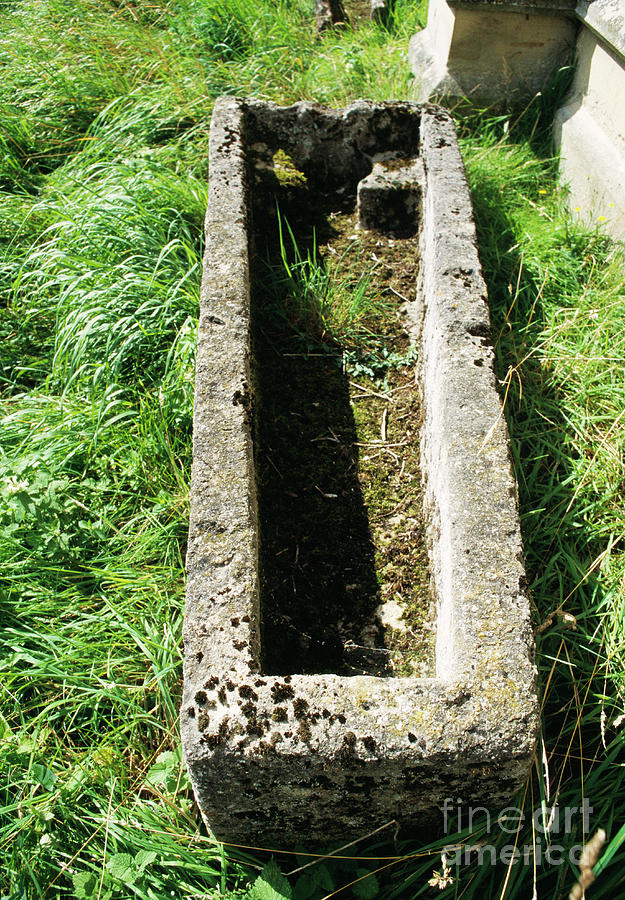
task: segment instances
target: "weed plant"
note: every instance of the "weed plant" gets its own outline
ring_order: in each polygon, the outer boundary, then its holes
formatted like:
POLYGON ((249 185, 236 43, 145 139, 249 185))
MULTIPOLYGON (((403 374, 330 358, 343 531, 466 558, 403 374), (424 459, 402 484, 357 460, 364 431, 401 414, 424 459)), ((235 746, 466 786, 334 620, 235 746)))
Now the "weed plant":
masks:
POLYGON ((290 224, 278 211, 278 227, 281 267, 277 272, 271 267, 266 282, 269 293, 278 299, 273 305, 275 315, 284 318, 305 344, 313 342, 342 353, 349 349, 365 350, 374 339, 375 326, 388 310, 388 304, 371 283, 375 265, 366 265, 351 245, 341 252, 335 260, 325 261, 319 257, 315 232, 312 238, 312 247, 308 249, 304 258, 290 224))
MULTIPOLYGON (((220 846, 199 823, 180 757, 177 718, 181 673, 180 633, 189 466, 194 344, 207 172, 207 134, 213 99, 224 92, 288 102, 305 98, 340 104, 359 96, 381 99, 408 97, 412 86, 405 56, 407 39, 423 21, 423 10, 410 0, 396 0, 390 25, 330 32, 314 40, 311 0, 4 0, 0 5, 0 382, 2 410, 0 453, 0 692, 0 892, 4 898, 140 898, 242 896, 322 897, 352 881, 344 896, 564 897, 578 876, 565 851, 562 865, 490 865, 489 859, 444 869, 439 856, 446 843, 545 845, 580 843, 581 832, 540 834, 527 823, 513 836, 455 822, 444 840, 408 845, 372 839, 286 879, 262 853, 220 846), (446 891, 428 885, 435 869, 446 891)), ((579 807, 586 796, 593 808, 590 825, 608 832, 591 895, 609 900, 623 894, 623 708, 625 564, 623 506, 625 311, 622 251, 594 230, 573 225, 563 212, 543 140, 546 111, 536 102, 521 121, 487 114, 459 123, 490 295, 500 385, 512 439, 531 594, 535 612, 543 721, 540 759, 516 805, 579 807)), ((284 874, 308 862, 276 856, 284 874)))

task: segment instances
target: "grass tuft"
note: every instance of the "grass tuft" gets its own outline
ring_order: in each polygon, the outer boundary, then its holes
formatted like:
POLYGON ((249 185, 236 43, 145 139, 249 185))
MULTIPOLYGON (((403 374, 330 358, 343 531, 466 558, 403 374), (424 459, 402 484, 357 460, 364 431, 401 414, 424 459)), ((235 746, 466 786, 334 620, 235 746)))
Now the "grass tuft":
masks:
POLYGON ((271 268, 267 283, 267 290, 275 299, 275 315, 286 320, 305 342, 313 341, 347 350, 358 347, 362 350, 372 339, 376 322, 388 307, 388 303, 373 286, 372 277, 375 265, 364 270, 360 254, 352 252, 357 246, 356 240, 329 263, 318 256, 315 234, 312 239, 313 246, 303 256, 291 227, 278 211, 278 230, 282 268, 277 272, 271 268))

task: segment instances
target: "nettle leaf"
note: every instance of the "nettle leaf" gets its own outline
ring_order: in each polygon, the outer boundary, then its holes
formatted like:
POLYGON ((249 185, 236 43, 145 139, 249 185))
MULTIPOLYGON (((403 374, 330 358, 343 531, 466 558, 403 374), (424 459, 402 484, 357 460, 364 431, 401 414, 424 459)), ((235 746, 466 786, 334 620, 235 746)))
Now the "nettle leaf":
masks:
POLYGON ((294 855, 299 866, 304 866, 312 861, 312 858, 309 853, 308 855, 302 846, 298 845, 294 851, 294 855))
POLYGON ((27 514, 34 515, 35 513, 35 507, 30 495, 25 492, 21 492, 14 495, 14 503, 17 508, 16 511, 16 517, 20 522, 27 514))
POLYGON ((308 900, 308 898, 316 897, 320 893, 325 894, 334 890, 334 881, 326 865, 322 863, 318 863, 304 871, 298 879, 295 886, 294 893, 294 900, 308 900))
POLYGON ((157 858, 157 853, 153 851, 141 850, 135 855, 134 862, 139 873, 142 873, 146 867, 152 864, 157 858))
POLYGON ((146 782, 151 785, 171 794, 184 791, 190 787, 190 783, 186 771, 182 766, 180 749, 175 751, 166 751, 159 754, 155 762, 146 775, 146 782))
POLYGON ((45 766, 40 764, 34 764, 31 770, 34 780, 46 790, 51 792, 54 788, 57 777, 52 771, 45 766))
POLYGON ((90 777, 86 765, 78 763, 67 775, 63 781, 61 787, 61 792, 64 794, 70 794, 79 789, 88 782, 90 777))
POLYGON ((79 872, 72 876, 74 891, 77 900, 90 900, 95 896, 98 885, 98 878, 94 873, 88 872, 79 872))
POLYGON ((146 776, 146 782, 155 787, 161 787, 167 790, 171 790, 175 789, 176 783, 176 779, 179 762, 175 754, 171 751, 166 751, 159 754, 155 763, 151 767, 146 776))
MULTIPOLYGON (((21 736, 18 737, 17 753, 21 755, 30 754, 38 747, 36 741, 31 735, 21 736)), ((18 662, 23 661, 35 663, 35 659, 24 654, 15 654, 11 662, 18 662)))
POLYGON ((285 876, 283 876, 274 860, 271 860, 264 868, 250 889, 249 896, 250 900, 292 900, 293 895, 292 890, 285 876))
POLYGON ((124 853, 117 853, 110 858, 106 865, 107 869, 113 878, 127 885, 133 885, 140 874, 137 870, 134 859, 130 854, 124 853))
POLYGON ((357 877, 364 879, 352 885, 353 894, 362 900, 372 900, 379 895, 380 890, 378 880, 374 874, 369 874, 367 869, 358 868, 357 871, 357 877))
POLYGON ((0 747, 9 746, 15 742, 16 738, 9 724, 2 714, 0 712, 0 747))
POLYGON ((322 863, 315 867, 317 870, 317 884, 326 891, 330 891, 334 890, 334 881, 326 865, 322 863))

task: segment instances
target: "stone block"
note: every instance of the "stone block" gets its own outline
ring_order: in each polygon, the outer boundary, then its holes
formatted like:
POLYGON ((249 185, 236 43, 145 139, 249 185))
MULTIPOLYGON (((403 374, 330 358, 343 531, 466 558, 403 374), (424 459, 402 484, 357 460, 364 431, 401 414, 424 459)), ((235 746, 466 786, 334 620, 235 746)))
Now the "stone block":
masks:
POLYGON ((575 0, 430 0, 427 27, 412 38, 409 49, 409 59, 415 78, 416 98, 423 101, 432 98, 466 98, 473 103, 518 105, 543 88, 561 65, 571 58, 578 26, 574 16, 575 0))
POLYGON ((569 187, 569 205, 574 216, 591 226, 601 227, 617 239, 625 240, 625 12, 619 0, 595 0, 578 4, 578 14, 582 22, 576 50, 576 69, 572 88, 564 104, 556 113, 554 124, 555 141, 561 157, 559 179, 569 187))
POLYGON ((424 175, 422 166, 396 167, 391 160, 375 162, 371 173, 359 182, 357 192, 359 226, 365 229, 406 236, 416 233, 418 227, 422 184, 424 175))
POLYGON ((180 716, 183 748, 196 797, 205 820, 218 839, 269 846, 315 846, 359 837, 393 819, 407 829, 437 825, 445 798, 496 808, 508 802, 526 779, 534 757, 538 717, 532 630, 526 593, 515 484, 508 453, 508 435, 494 375, 486 291, 479 264, 470 199, 452 120, 442 109, 407 103, 374 104, 360 101, 343 110, 328 110, 306 102, 289 107, 225 98, 216 103, 210 134, 210 181, 198 346, 184 644, 184 689, 180 716), (323 674, 278 674, 262 648, 262 603, 258 566, 259 524, 253 447, 255 406, 250 313, 250 272, 254 258, 250 222, 256 168, 279 150, 319 189, 350 197, 383 156, 419 159, 423 165, 419 205, 421 255, 417 289, 406 314, 420 351, 418 371, 425 412, 421 449, 436 620, 435 676, 429 677, 323 674))

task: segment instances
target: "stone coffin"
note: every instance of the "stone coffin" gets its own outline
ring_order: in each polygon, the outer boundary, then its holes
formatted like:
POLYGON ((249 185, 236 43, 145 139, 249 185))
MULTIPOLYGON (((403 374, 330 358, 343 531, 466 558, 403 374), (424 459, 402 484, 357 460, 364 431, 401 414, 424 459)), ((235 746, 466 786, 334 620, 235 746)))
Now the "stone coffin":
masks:
POLYGON ((509 459, 507 430, 493 370, 486 291, 479 264, 470 198, 451 117, 439 108, 407 103, 356 103, 344 110, 329 110, 305 102, 290 107, 226 98, 216 103, 210 134, 210 186, 198 346, 186 609, 184 629, 184 691, 181 709, 182 745, 198 804, 208 825, 220 840, 269 846, 315 845, 361 836, 392 819, 411 830, 440 821, 444 799, 494 808, 507 803, 526 778, 534 756, 538 717, 532 630, 526 593, 515 484, 509 459), (433 596, 436 607, 436 675, 428 678, 294 674, 277 676, 263 663, 258 558, 259 533, 254 464, 254 395, 250 337, 251 197, 255 154, 258 147, 285 151, 308 177, 337 185, 355 196, 357 184, 371 174, 376 154, 398 153, 420 158, 421 256, 409 317, 421 351, 418 371, 423 397, 422 472, 426 490, 433 596))

